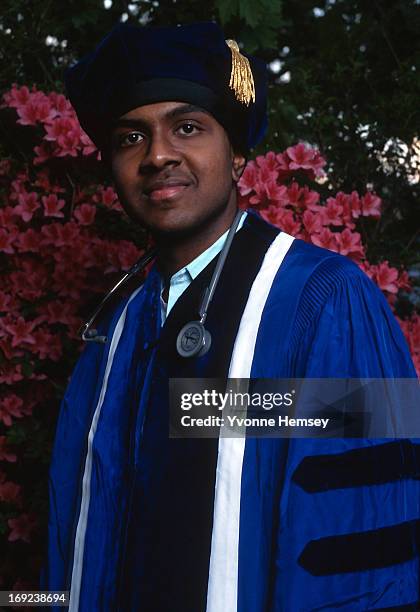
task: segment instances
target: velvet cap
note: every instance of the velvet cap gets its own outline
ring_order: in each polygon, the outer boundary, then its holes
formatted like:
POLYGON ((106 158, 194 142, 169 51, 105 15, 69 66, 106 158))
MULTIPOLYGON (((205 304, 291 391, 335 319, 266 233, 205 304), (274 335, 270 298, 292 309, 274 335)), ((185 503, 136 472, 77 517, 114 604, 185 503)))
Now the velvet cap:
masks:
POLYGON ((241 151, 246 152, 260 142, 264 135, 267 125, 266 103, 267 91, 266 67, 264 63, 241 52, 249 61, 255 85, 255 99, 248 106, 238 100, 229 85, 232 66, 232 53, 219 26, 210 22, 182 26, 168 27, 139 27, 120 23, 99 44, 95 50, 66 71, 65 82, 69 98, 75 109, 81 125, 99 149, 104 150, 108 147, 112 124, 122 115, 139 106, 166 101, 176 101, 189 103, 198 106, 211 113, 226 130, 233 145, 241 151))

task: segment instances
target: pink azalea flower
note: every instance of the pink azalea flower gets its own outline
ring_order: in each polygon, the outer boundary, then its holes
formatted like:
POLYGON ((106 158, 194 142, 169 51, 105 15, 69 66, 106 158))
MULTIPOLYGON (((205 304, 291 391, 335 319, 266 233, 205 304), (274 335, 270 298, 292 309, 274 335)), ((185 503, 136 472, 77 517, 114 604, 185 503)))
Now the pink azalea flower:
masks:
POLYGON ((26 104, 29 100, 31 94, 27 86, 23 86, 19 88, 14 83, 10 91, 6 92, 3 96, 6 105, 10 107, 15 108, 26 104))
POLYGON ((265 182, 265 189, 268 200, 273 203, 279 205, 287 203, 288 199, 287 198, 287 189, 285 185, 279 185, 275 180, 271 179, 265 182))
POLYGON ((12 222, 15 216, 14 213, 14 208, 10 206, 5 206, 7 207, 0 208, 0 227, 6 228, 7 229, 13 224, 12 222))
POLYGON ((43 237, 42 246, 64 246, 64 244, 59 245, 58 243, 61 239, 61 235, 59 229, 62 225, 58 223, 50 223, 50 224, 42 226, 41 233, 43 237))
POLYGON ((20 252, 39 252, 41 241, 41 233, 37 232, 30 228, 25 232, 20 233, 17 238, 17 245, 20 252))
POLYGON ((53 287, 54 291, 57 291, 60 297, 72 298, 76 300, 80 299, 81 290, 85 288, 85 270, 80 268, 80 266, 71 262, 67 262, 63 265, 57 264, 53 274, 53 287))
POLYGON ((372 192, 367 192, 361 199, 361 210, 363 216, 371 216, 375 218, 379 218, 381 214, 380 207, 381 209, 381 199, 377 195, 372 192))
POLYGON ((38 123, 45 123, 50 121, 55 117, 56 113, 55 109, 53 109, 47 97, 45 96, 39 97, 31 96, 31 99, 25 104, 16 108, 19 118, 17 122, 22 125, 35 125, 38 123))
POLYGON ((279 227, 279 220, 283 211, 284 210, 274 205, 271 205, 261 210, 261 215, 263 219, 272 224, 279 227))
POLYGON ((279 180, 284 180, 290 176, 291 172, 289 166, 290 160, 287 153, 281 153, 276 155, 276 159, 278 164, 277 171, 279 180))
POLYGON ((408 292, 412 291, 412 286, 407 271, 403 270, 402 272, 401 270, 398 278, 398 282, 397 282, 399 290, 403 290, 408 292))
POLYGON ((87 134, 82 130, 81 129, 80 136, 80 140, 82 147, 82 153, 86 156, 91 154, 97 151, 97 147, 96 146, 91 140, 87 134))
POLYGON ((6 436, 0 436, 0 461, 16 462, 17 458, 16 454, 13 453, 9 450, 6 436))
POLYGON ((384 261, 376 267, 375 280, 381 290, 394 294, 398 293, 398 270, 389 266, 388 261, 384 261))
POLYGON ((35 340, 32 332, 39 322, 37 320, 27 321, 21 316, 15 319, 10 317, 9 318, 5 318, 0 322, 1 328, 9 334, 12 338, 12 348, 23 344, 35 344, 35 340))
POLYGON ((322 221, 321 216, 314 213, 310 211, 306 210, 303 215, 302 220, 303 218, 303 224, 305 229, 309 235, 320 232, 322 228, 322 221))
POLYGON ((0 365, 0 383, 11 385, 24 379, 22 373, 22 368, 21 364, 14 364, 11 362, 6 362, 1 364, 0 365))
POLYGON ((126 270, 130 268, 140 257, 142 253, 133 243, 123 240, 119 240, 117 247, 117 252, 120 265, 122 270, 126 270))
POLYGON ((333 251, 338 252, 337 234, 333 233, 331 230, 324 226, 319 233, 310 236, 312 243, 316 245, 327 249, 333 251))
POLYGON ((15 483, 11 482, 4 482, 0 484, 0 501, 17 504, 20 505, 21 486, 15 483))
POLYGON ((94 222, 96 213, 96 207, 92 205, 85 203, 76 208, 74 212, 74 216, 81 226, 82 225, 87 226, 92 224, 94 222))
POLYGON ((81 128, 76 118, 70 117, 58 117, 51 122, 50 125, 45 125, 46 134, 44 138, 46 141, 55 142, 57 146, 53 154, 60 157, 69 155, 70 156, 76 157, 80 148, 81 138, 81 128))
POLYGON ((352 232, 347 228, 342 232, 337 234, 337 240, 340 254, 345 255, 351 255, 355 257, 359 255, 362 256, 364 255, 364 251, 361 242, 361 235, 357 232, 352 232))
POLYGON ((319 176, 323 175, 323 168, 327 161, 322 157, 317 149, 308 146, 303 143, 298 144, 288 148, 286 152, 290 160, 289 168, 293 170, 301 169, 306 170, 311 170, 315 176, 319 176))
MULTIPOLYGON (((98 267, 102 267, 103 262, 108 260, 108 253, 112 251, 112 244, 105 240, 94 237, 96 238, 91 238, 87 244, 85 243, 81 250, 83 253, 83 261, 86 268, 98 267)), ((115 260, 116 266, 118 261, 118 257, 116 255, 115 260)))
POLYGON ((312 148, 307 146, 303 143, 299 143, 299 144, 289 147, 286 151, 291 161, 289 165, 291 169, 296 169, 300 168, 311 169, 311 163, 314 157, 314 152, 312 148))
POLYGON ((63 247, 67 246, 74 247, 80 243, 80 228, 75 222, 71 221, 64 224, 56 223, 52 223, 48 225, 44 225, 41 229, 41 232, 44 237, 42 243, 45 246, 63 247))
POLYGON ((58 323, 71 326, 77 324, 79 320, 74 314, 72 304, 64 302, 58 300, 56 301, 50 302, 46 305, 44 310, 47 320, 49 324, 58 323))
POLYGON ((352 201, 351 196, 342 192, 338 192, 335 197, 337 205, 342 206, 343 211, 342 214, 342 225, 343 225, 350 230, 354 230, 355 226, 353 219, 352 202, 354 205, 354 197, 352 201))
POLYGON ((0 349, 7 360, 10 360, 16 357, 21 357, 24 353, 23 351, 12 346, 10 338, 6 337, 0 339, 0 349))
POLYGON ((0 252, 3 252, 9 254, 13 254, 14 252, 13 244, 14 240, 14 236, 4 229, 0 229, 0 252))
POLYGON ((21 265, 21 269, 15 271, 10 274, 10 281, 15 295, 18 295, 24 299, 31 300, 39 298, 49 283, 49 273, 46 267, 42 264, 31 259, 22 261, 21 265))
POLYGON ((80 139, 80 130, 74 129, 60 136, 57 140, 57 147, 54 152, 57 157, 61 157, 68 156, 77 157, 79 151, 80 139))
POLYGON ((404 320, 397 318, 408 343, 413 360, 416 367, 418 375, 420 376, 420 315, 416 313, 409 319, 404 320))
POLYGON ((57 114, 61 116, 65 116, 74 117, 74 110, 70 102, 63 94, 59 94, 55 92, 51 92, 48 96, 52 106, 57 112, 57 114))
POLYGON ((287 203, 295 207, 299 206, 300 202, 301 193, 301 189, 299 185, 296 181, 293 181, 289 187, 287 187, 287 203))
POLYGON ((250 206, 251 205, 257 206, 261 208, 265 206, 270 206, 270 200, 267 195, 266 184, 258 181, 253 187, 254 193, 249 199, 250 206))
POLYGON ((47 196, 43 196, 42 200, 44 207, 44 216, 49 217, 63 218, 64 216, 62 209, 65 205, 65 200, 56 198, 58 197, 54 194, 50 194, 47 196))
POLYGON ((50 181, 50 177, 48 169, 44 169, 39 171, 38 171, 36 180, 34 184, 41 189, 46 192, 51 192, 56 193, 66 191, 58 185, 53 185, 50 181))
POLYGON ((279 219, 279 227, 285 232, 293 236, 297 236, 301 229, 301 223, 297 220, 292 212, 284 210, 282 215, 279 219))
POLYGON ((272 182, 276 182, 277 180, 277 173, 270 170, 268 166, 264 164, 262 168, 258 168, 258 182, 263 183, 272 182))
POLYGON ((264 155, 257 156, 255 163, 257 168, 257 180, 261 182, 277 181, 278 177, 278 164, 276 155, 272 151, 264 155))
POLYGON ((35 192, 31 192, 29 193, 23 193, 18 196, 18 200, 19 204, 14 207, 14 213, 22 218, 23 221, 28 222, 31 220, 36 210, 40 208, 40 205, 38 199, 38 194, 35 192))
POLYGON ((56 246, 73 246, 77 245, 80 240, 80 229, 77 224, 71 221, 62 225, 58 223, 59 240, 56 244, 56 246))
POLYGON ((36 330, 33 335, 35 339, 35 344, 34 348, 40 359, 44 359, 48 358, 54 361, 58 361, 62 355, 62 346, 60 338, 57 334, 53 334, 44 327, 41 327, 36 330))
POLYGON ((343 216, 343 206, 339 204, 335 198, 329 197, 326 202, 326 206, 322 208, 322 219, 323 225, 328 225, 339 226, 344 225, 343 216))
POLYGON ((118 251, 119 251, 118 243, 114 242, 106 241, 108 242, 103 241, 101 245, 98 245, 97 257, 102 252, 104 258, 107 264, 107 265, 104 271, 107 274, 120 271, 120 263, 118 251))
POLYGON ((60 137, 65 136, 70 132, 79 129, 75 119, 71 117, 65 117, 59 116, 54 119, 50 124, 45 126, 46 135, 44 136, 44 140, 53 142, 57 141, 60 137))
MULTIPOLYGON (((47 380, 47 376, 44 374, 36 374, 35 372, 31 372, 33 373, 29 376, 29 380, 34 380, 38 381, 47 380)), ((27 410, 25 407, 23 410, 25 414, 28 414, 27 410)), ((30 364, 33 368, 34 367, 34 363, 32 362, 30 362, 30 364)))
POLYGON ((95 202, 101 203, 108 207, 112 208, 118 196, 114 189, 111 186, 106 188, 99 188, 98 192, 92 197, 95 202))
POLYGON ((375 266, 371 264, 366 260, 362 262, 359 262, 359 266, 365 273, 370 279, 374 279, 375 273, 376 275, 376 266, 375 266))
POLYGON ((296 236, 299 232, 301 228, 301 223, 295 219, 295 217, 292 211, 281 208, 275 206, 271 206, 261 211, 261 216, 269 222, 275 225, 281 229, 288 234, 296 236))
POLYGON ((17 201, 19 197, 20 194, 27 194, 26 183, 25 185, 26 181, 24 178, 19 177, 12 181, 11 186, 10 192, 10 196, 9 196, 11 201, 17 201))
POLYGON ((244 196, 247 195, 253 191, 258 179, 258 170, 255 162, 252 161, 247 164, 241 177, 238 183, 238 187, 240 194, 244 196))
POLYGON ((314 190, 310 190, 308 186, 304 186, 304 187, 300 189, 300 197, 301 205, 305 208, 314 212, 320 212, 319 202, 320 198, 320 194, 314 190))
POLYGON ((261 155, 256 157, 256 164, 261 170, 265 170, 270 173, 275 177, 277 176, 279 165, 279 161, 276 154, 271 151, 264 154, 266 155, 261 155))
POLYGON ((34 146, 34 151, 36 155, 34 159, 34 165, 38 165, 42 164, 47 161, 53 157, 53 148, 47 143, 42 142, 39 146, 34 146))
POLYGON ((32 514, 25 513, 14 519, 9 519, 7 522, 10 529, 10 532, 7 540, 11 542, 19 540, 29 543, 31 541, 31 537, 37 525, 37 520, 32 514))
POLYGON ((359 217, 361 213, 361 201, 359 195, 356 191, 353 191, 348 197, 347 202, 351 212, 352 217, 355 218, 359 218, 359 217))
POLYGON ((0 290, 0 312, 6 312, 10 309, 12 302, 12 297, 4 291, 0 290))
POLYGON ((0 421, 2 421, 5 426, 10 427, 12 424, 12 416, 16 418, 20 418, 24 416, 23 411, 22 413, 23 399, 12 393, 0 399, 0 421))

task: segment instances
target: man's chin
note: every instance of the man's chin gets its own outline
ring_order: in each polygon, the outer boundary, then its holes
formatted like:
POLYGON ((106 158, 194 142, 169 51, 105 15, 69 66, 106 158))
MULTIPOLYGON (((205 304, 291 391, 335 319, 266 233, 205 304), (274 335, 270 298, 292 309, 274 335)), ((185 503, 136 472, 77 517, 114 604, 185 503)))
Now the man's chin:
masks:
POLYGON ((168 242, 176 243, 192 237, 200 231, 201 225, 198 223, 183 223, 179 222, 175 223, 158 224, 150 226, 147 228, 157 243, 168 242))

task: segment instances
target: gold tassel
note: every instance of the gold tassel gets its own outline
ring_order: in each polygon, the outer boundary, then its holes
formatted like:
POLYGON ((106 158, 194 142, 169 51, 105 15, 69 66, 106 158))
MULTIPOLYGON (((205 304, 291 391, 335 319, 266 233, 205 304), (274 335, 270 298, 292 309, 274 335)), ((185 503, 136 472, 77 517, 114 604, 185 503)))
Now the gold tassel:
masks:
POLYGON ((230 49, 232 54, 232 65, 229 86, 234 92, 236 99, 247 106, 249 106, 250 102, 255 102, 255 88, 253 76, 249 61, 246 57, 241 54, 237 42, 233 40, 225 40, 230 49))

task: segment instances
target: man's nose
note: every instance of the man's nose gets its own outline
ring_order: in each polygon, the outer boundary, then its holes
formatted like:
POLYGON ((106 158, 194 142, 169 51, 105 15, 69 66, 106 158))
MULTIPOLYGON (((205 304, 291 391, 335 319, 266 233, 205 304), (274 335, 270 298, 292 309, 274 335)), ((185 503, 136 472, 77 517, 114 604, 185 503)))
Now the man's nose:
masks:
POLYGON ((139 171, 144 173, 172 165, 178 165, 181 161, 179 152, 174 146, 173 142, 167 135, 161 134, 155 134, 149 138, 146 152, 140 163, 139 171))

